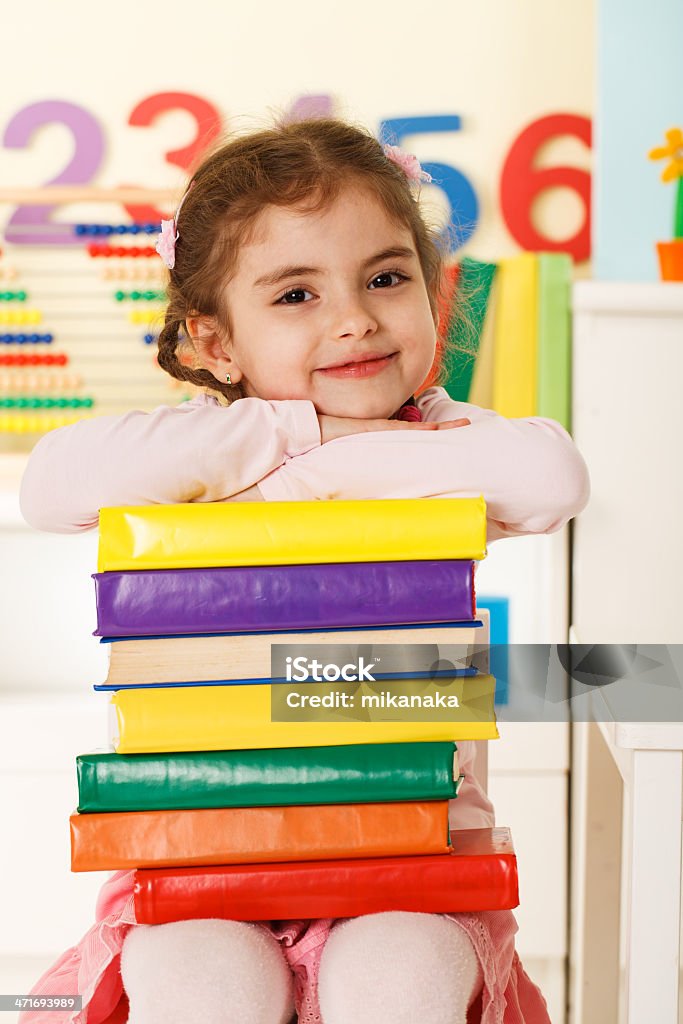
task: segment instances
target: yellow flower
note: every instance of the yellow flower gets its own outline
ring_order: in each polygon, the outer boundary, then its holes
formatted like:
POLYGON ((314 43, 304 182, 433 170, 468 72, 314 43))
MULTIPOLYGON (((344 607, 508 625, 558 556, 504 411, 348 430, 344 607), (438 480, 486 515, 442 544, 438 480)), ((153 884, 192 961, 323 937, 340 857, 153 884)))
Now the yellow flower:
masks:
POLYGON ((673 128, 666 132, 667 145, 652 149, 648 155, 651 160, 670 158, 671 162, 667 165, 662 173, 662 181, 667 182, 683 177, 683 131, 678 128, 673 128))

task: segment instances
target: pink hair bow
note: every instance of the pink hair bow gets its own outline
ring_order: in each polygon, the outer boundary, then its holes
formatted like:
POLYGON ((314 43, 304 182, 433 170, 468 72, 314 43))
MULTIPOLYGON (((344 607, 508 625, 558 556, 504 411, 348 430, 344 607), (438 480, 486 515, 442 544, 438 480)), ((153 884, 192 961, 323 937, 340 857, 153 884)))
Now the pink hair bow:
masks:
POLYGON ((422 169, 421 165, 417 157, 412 154, 403 151, 400 147, 388 144, 384 144, 383 150, 388 159, 393 162, 402 169, 408 179, 415 182, 431 182, 432 178, 430 174, 422 169))
POLYGON ((179 205, 173 218, 169 220, 161 220, 161 230, 157 238, 155 249, 168 269, 173 269, 175 265, 175 248, 179 235, 177 231, 177 223, 182 206, 187 196, 193 187, 195 181, 192 181, 189 186, 179 205))
POLYGON ((175 264, 175 246, 178 236, 176 229, 175 218, 161 221, 161 231, 156 241, 155 248, 164 263, 169 269, 173 269, 175 264))

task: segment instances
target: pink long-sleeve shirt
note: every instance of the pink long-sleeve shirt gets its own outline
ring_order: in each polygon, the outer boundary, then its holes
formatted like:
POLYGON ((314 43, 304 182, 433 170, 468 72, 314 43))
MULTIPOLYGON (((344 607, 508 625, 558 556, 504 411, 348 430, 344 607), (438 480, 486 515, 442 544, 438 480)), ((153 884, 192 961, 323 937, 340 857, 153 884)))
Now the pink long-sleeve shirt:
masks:
POLYGON ((444 388, 432 387, 416 400, 425 423, 468 417, 471 425, 441 431, 389 430, 352 434, 323 444, 314 403, 300 400, 274 401, 246 397, 227 407, 206 393, 176 407, 163 406, 150 413, 134 411, 121 416, 100 417, 56 430, 42 437, 30 457, 20 490, 21 510, 28 523, 39 529, 70 533, 96 526, 100 507, 203 501, 252 500, 280 501, 484 496, 487 506, 489 542, 505 536, 556 532, 585 506, 590 492, 586 465, 568 433, 555 421, 543 418, 506 419, 492 411, 450 399, 444 388))

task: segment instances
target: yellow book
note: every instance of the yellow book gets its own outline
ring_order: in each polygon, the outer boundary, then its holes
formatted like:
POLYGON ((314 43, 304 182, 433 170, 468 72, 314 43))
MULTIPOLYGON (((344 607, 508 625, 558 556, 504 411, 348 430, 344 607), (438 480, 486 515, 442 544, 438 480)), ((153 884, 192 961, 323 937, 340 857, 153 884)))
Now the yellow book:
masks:
POLYGON ((493 377, 493 408, 502 415, 515 418, 536 415, 538 327, 538 259, 535 253, 525 253, 501 261, 498 272, 493 377))
POLYGON ((210 567, 446 559, 484 559, 486 552, 486 509, 484 498, 402 499, 354 501, 196 503, 100 509, 100 529, 98 571, 210 567))
POLYGON ((494 711, 495 679, 489 675, 448 679, 346 684, 317 683, 195 686, 118 690, 111 700, 116 717, 114 748, 119 754, 348 745, 366 743, 456 741, 498 738, 494 711), (420 699, 418 705, 387 706, 383 696, 409 693, 420 699), (436 696, 458 697, 458 707, 434 712, 436 696), (332 708, 312 708, 306 702, 323 693, 333 700, 332 708), (340 693, 352 694, 353 701, 341 707, 340 693), (288 704, 288 694, 294 694, 293 704, 288 704))

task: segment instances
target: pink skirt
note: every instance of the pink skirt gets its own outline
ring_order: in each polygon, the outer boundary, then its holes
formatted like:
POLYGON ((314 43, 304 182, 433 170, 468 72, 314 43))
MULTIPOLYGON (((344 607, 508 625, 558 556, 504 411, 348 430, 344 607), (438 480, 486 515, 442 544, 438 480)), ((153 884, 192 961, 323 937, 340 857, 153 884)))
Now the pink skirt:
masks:
MULTIPOLYGON (((34 986, 31 996, 78 993, 84 998, 81 1011, 54 1012, 26 1011, 20 1015, 19 1024, 127 1024, 128 1006, 120 975, 120 956, 125 936, 136 925, 133 892, 134 871, 120 871, 111 876, 100 892, 97 908, 97 921, 76 946, 69 948, 34 986)), ((470 1009, 467 1024, 550 1024, 546 1004, 539 990, 526 974, 514 949, 514 936, 518 928, 511 911, 495 911, 473 914, 444 914, 465 930, 479 958, 483 976, 482 992, 470 1009)), ((284 956, 294 975, 296 1006, 299 1024, 320 1024, 321 1018, 317 992, 317 979, 322 950, 336 920, 330 919, 260 922, 280 943, 284 956)))

